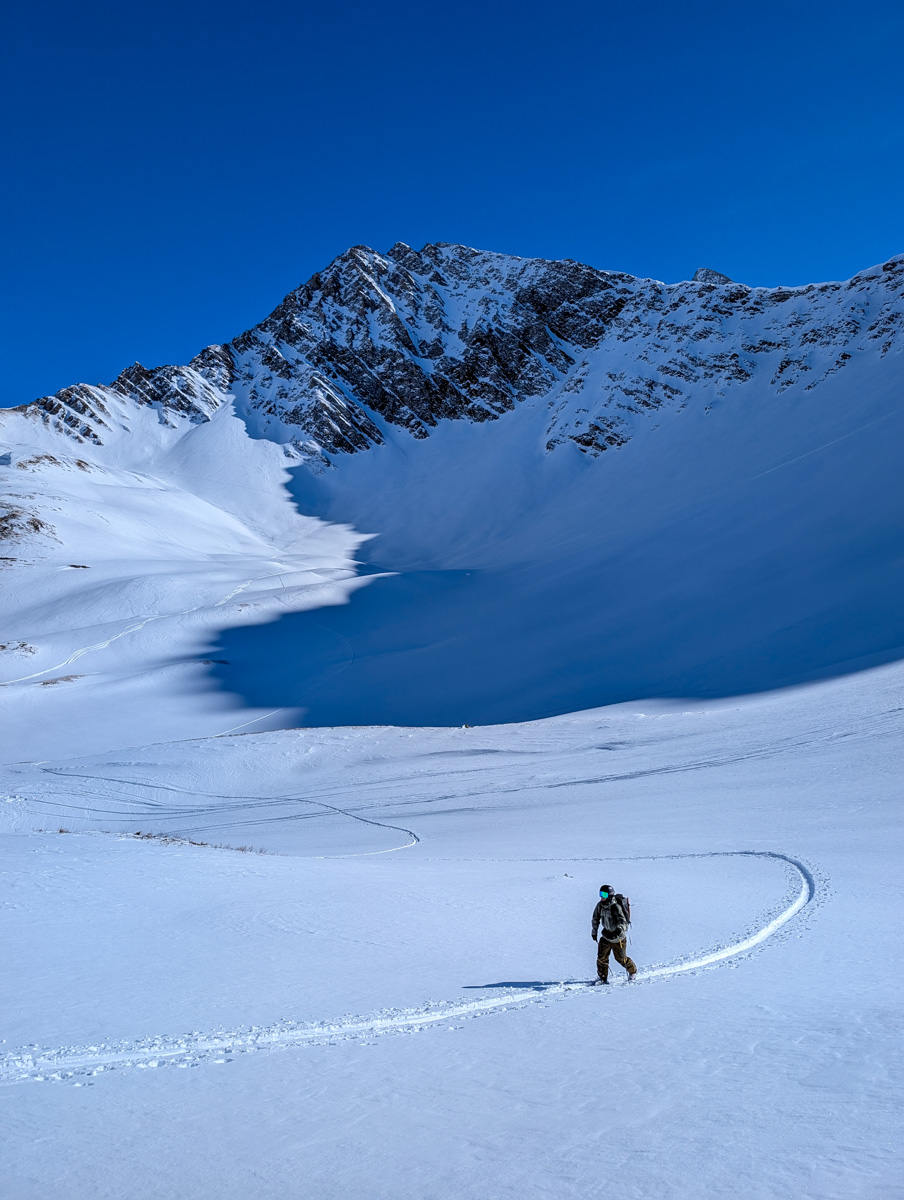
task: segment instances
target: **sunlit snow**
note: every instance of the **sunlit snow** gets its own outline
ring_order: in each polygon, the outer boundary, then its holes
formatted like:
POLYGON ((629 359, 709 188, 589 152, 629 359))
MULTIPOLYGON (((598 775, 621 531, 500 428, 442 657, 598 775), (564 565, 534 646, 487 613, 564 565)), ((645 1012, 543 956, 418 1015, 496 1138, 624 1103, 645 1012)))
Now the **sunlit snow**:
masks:
MULTIPOLYGON (((0 1091, 7 1105, 5 1171, 14 1197, 448 1198, 567 1197, 890 1197, 900 1194, 901 717, 904 712, 900 342, 889 332, 887 279, 878 268, 855 284, 789 293, 748 318, 727 313, 720 337, 761 345, 781 320, 822 337, 787 388, 769 368, 688 387, 688 400, 626 415, 630 436, 594 457, 579 448, 604 378, 694 354, 688 328, 711 341, 716 313, 686 307, 667 346, 648 280, 617 345, 605 340, 542 394, 527 394, 495 420, 441 419, 424 439, 373 412, 381 442, 349 455, 293 441, 261 373, 224 390, 197 374, 198 409, 187 413, 100 388, 101 445, 26 410, 3 416, 0 837, 6 928, 0 1091), (637 980, 597 988, 589 919, 603 879, 631 897, 637 980)), ((430 332, 383 258, 357 250, 344 259, 421 347, 430 332)), ((505 256, 486 256, 489 283, 445 287, 447 324, 511 306, 505 256)), ((366 317, 373 346, 389 335, 381 308, 366 317)))

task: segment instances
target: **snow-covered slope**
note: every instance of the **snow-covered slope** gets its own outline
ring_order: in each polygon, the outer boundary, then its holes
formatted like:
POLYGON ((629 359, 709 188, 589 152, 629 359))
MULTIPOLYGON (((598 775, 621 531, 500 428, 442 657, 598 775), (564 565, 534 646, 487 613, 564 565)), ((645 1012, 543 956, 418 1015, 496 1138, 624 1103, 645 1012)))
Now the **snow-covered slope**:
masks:
POLYGON ((459 724, 529 718, 645 695, 718 695, 775 687, 896 658, 904 645, 901 470, 904 257, 846 281, 791 289, 752 289, 702 271, 698 280, 669 286, 565 263, 524 260, 441 244, 415 252, 400 243, 385 256, 357 246, 287 298, 264 323, 225 346, 209 347, 186 367, 130 368, 110 387, 78 386, 2 416, 6 471, 2 701, 34 750, 38 713, 52 712, 78 740, 78 712, 111 710, 103 736, 131 741, 146 734, 207 733, 247 722, 459 724))
POLYGON ((357 247, 293 295, 260 327, 180 368, 129 369, 109 388, 79 387, 3 416, 0 846, 7 955, 0 1079, 6 1192, 30 1200, 317 1198, 512 1200, 594 1196, 843 1200, 900 1196, 900 795, 904 667, 902 651, 902 258, 838 285, 749 290, 710 271, 678 286, 446 246, 381 255, 357 247), (588 920, 603 878, 631 894, 637 981, 596 989, 588 920), (752 692, 809 679, 808 685, 727 700, 653 701, 634 697, 752 692), (475 728, 459 726, 552 713, 548 719, 475 728))
POLYGON ((902 663, 763 697, 701 705, 638 704, 498 728, 289 730, 187 741, 6 769, 0 811, 21 832, 0 837, 8 970, 0 986, 6 1044, 0 1048, 4 1194, 36 1200, 316 1198, 555 1200, 615 1193, 630 1200, 742 1197, 746 1200, 882 1200, 900 1196, 901 1039, 900 1034, 902 663), (631 895, 637 982, 594 989, 590 915, 603 880, 631 895), (276 855, 120 836, 106 831, 180 834, 197 842, 263 846, 276 855))

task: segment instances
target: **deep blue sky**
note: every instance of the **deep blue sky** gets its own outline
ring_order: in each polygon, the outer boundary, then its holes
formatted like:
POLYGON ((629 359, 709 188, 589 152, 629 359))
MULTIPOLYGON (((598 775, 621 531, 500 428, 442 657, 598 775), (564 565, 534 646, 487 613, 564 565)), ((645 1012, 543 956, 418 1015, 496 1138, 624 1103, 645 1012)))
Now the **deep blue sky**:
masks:
POLYGON ((20 403, 78 381, 107 382, 130 362, 184 362, 208 342, 225 340, 264 317, 287 292, 350 245, 455 241, 526 256, 569 257, 604 267, 676 281, 707 264, 754 285, 841 278, 904 249, 904 89, 901 85, 904 8, 900 3, 788 0, 748 3, 489 0, 444 4, 178 3, 49 3, 13 8, 2 31, 4 91, 3 279, 1 404, 20 403))

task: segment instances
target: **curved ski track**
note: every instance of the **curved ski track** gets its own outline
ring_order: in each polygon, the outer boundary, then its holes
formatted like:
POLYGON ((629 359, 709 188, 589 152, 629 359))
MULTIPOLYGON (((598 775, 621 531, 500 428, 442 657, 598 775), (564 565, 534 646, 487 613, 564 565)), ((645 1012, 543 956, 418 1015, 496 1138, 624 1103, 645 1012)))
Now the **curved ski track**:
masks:
MULTIPOLYGON (((498 1010, 505 1010, 588 991, 596 985, 586 981, 562 981, 520 990, 516 985, 501 995, 468 1001, 432 1002, 418 1008, 386 1010, 372 1015, 327 1022, 299 1023, 285 1020, 272 1025, 119 1041, 53 1049, 28 1046, 0 1057, 0 1084, 71 1080, 78 1086, 107 1070, 121 1068, 147 1069, 167 1065, 185 1069, 205 1062, 224 1063, 239 1053, 336 1043, 352 1039, 368 1039, 388 1033, 413 1033, 431 1025, 477 1017, 498 1010)), ((813 872, 802 861, 780 852, 747 850, 704 853, 642 856, 618 861, 646 861, 746 856, 773 859, 785 863, 797 887, 797 895, 768 922, 747 937, 699 955, 640 970, 634 981, 618 980, 613 987, 636 987, 654 980, 711 967, 730 959, 746 956, 796 918, 817 900, 817 883, 813 872)), ((540 862, 600 861, 595 859, 522 859, 540 862)))
MULTIPOLYGON (((419 836, 410 829, 363 816, 320 800, 292 794, 266 797, 211 793, 161 783, 141 783, 131 780, 71 772, 34 764, 42 773, 59 778, 86 780, 101 780, 121 785, 215 800, 246 801, 256 809, 262 808, 283 807, 287 804, 313 805, 324 812, 334 813, 365 824, 405 834, 408 840, 403 844, 379 850, 346 854, 309 856, 316 860, 379 855, 410 848, 420 842, 419 836)), ((200 817, 221 811, 221 805, 203 805, 167 809, 158 802, 126 794, 126 798, 133 806, 140 804, 144 815, 150 817, 200 817)), ((51 800, 44 796, 34 801, 59 812, 65 811, 123 817, 122 809, 86 809, 84 805, 77 805, 51 800)), ((218 830, 274 821, 281 823, 323 814, 306 813, 257 818, 218 824, 214 827, 218 830)), ((194 826, 172 833, 176 837, 189 837, 207 832, 212 826, 194 826)), ((87 789, 87 794, 110 800, 112 793, 87 789)))

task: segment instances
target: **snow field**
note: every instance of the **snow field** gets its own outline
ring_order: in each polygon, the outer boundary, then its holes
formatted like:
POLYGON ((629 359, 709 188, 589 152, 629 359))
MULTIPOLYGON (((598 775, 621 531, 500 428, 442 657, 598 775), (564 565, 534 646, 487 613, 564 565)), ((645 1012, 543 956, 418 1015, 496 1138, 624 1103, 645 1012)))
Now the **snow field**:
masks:
POLYGON ((523 725, 470 730, 345 729, 271 732, 176 743, 6 770, 8 829, 62 824, 59 803, 84 804, 77 834, 10 834, 3 838, 13 953, 20 968, 6 980, 3 1010, 10 1015, 3 1059, 8 1175, 24 1197, 281 1197, 520 1197, 689 1195, 832 1199, 899 1196, 900 1039, 896 949, 901 937, 900 721, 903 672, 896 666, 770 696, 708 705, 628 705, 523 725), (646 974, 728 952, 714 963, 603 990, 580 984, 594 975, 588 920, 603 877, 630 894, 635 914, 630 951, 646 974), (265 844, 265 855, 128 838, 141 827, 172 833, 199 825, 202 806, 208 841, 265 844), (319 797, 343 812, 294 820, 292 796, 319 797), (801 860, 815 877, 817 901, 793 913, 808 889, 789 863, 769 852, 801 860), (249 808, 254 782, 265 779, 277 806, 249 808), (382 825, 411 828, 421 841, 405 849, 382 825), (789 913, 791 918, 746 952, 730 953, 789 913))
MULTIPOLYGON (((7 1027, 8 1041, 18 1035, 60 1041, 107 1042, 135 1032, 151 1046, 94 1047, 25 1057, 57 1062, 56 1071, 241 1045, 260 1048, 410 1027, 478 1013, 582 986, 574 970, 585 965, 585 981, 595 979, 595 949, 584 945, 600 863, 443 862, 407 857, 380 865, 351 860, 311 862, 94 835, 34 835, 28 877, 19 882, 13 927, 19 971, 4 999, 4 1010, 21 1018, 7 1027), (254 1021, 254 1028, 182 1038, 179 1030, 254 1021), (529 943, 518 944, 510 937, 512 904, 533 932, 529 943), (404 1010, 386 1017, 348 1018, 344 1013, 369 1006, 404 1010), (52 937, 36 929, 34 914, 50 907, 52 937), (59 978, 68 980, 67 1010, 60 1014, 55 1003, 59 978), (290 1015, 292 1027, 262 1028, 290 1015), (71 850, 58 844, 69 836, 81 844, 71 850), (540 961, 547 970, 540 980, 532 969, 540 961), (97 991, 105 997, 104 1011, 97 1011, 97 991), (437 994, 445 1000, 420 1011, 437 994), (231 963, 227 978, 217 970, 231 963)), ((749 951, 796 914, 810 896, 809 881, 785 860, 743 855, 605 863, 643 898, 644 919, 629 948, 642 967, 637 982, 693 969, 749 951), (695 906, 676 940, 669 896, 694 891, 695 906)), ((20 1057, 0 1057, 0 1080, 20 1078, 20 1057)), ((21 848, 6 846, 7 867, 15 867, 21 848)))

